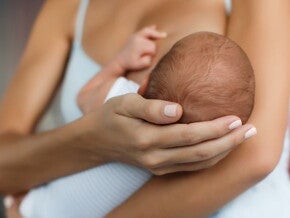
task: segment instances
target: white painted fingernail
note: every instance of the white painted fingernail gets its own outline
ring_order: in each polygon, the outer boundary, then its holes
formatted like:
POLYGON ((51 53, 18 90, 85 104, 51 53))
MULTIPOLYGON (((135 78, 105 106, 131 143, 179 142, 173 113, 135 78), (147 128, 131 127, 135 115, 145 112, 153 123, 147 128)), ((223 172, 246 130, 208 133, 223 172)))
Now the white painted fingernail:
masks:
POLYGON ((164 115, 170 117, 176 117, 177 113, 177 105, 166 105, 164 109, 164 115))
POLYGON ((5 208, 7 208, 7 209, 12 207, 12 206, 14 202, 14 200, 12 196, 6 196, 3 201, 5 208))
POLYGON ((232 130, 237 128, 241 126, 242 126, 242 121, 241 120, 237 120, 233 122, 229 125, 229 130, 232 130))
POLYGON ((244 136, 245 139, 247 139, 257 134, 257 129, 254 127, 253 127, 247 131, 244 136))

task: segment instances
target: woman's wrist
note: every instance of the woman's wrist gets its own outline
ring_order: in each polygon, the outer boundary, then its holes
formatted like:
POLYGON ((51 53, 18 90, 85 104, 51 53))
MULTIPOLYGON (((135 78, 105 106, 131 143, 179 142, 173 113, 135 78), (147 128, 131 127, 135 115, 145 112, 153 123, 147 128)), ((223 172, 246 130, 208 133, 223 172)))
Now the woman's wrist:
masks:
POLYGON ((1 181, 0 186, 0 193, 5 194, 12 194, 22 192, 30 189, 41 184, 57 178, 82 171, 94 166, 102 163, 101 159, 95 155, 92 156, 82 137, 85 137, 86 132, 81 130, 82 128, 86 128, 81 119, 63 127, 53 130, 41 133, 29 135, 7 134, 2 134, 0 138, 1 151, 0 156, 0 177, 1 181))

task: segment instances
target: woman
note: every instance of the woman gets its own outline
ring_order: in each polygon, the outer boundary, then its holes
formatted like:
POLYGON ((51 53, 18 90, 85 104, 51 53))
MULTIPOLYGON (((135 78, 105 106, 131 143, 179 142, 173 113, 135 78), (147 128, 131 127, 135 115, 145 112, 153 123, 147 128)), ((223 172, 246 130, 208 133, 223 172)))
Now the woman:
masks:
MULTIPOLYGON (((161 101, 149 101, 135 95, 118 98, 103 106, 103 108, 63 127, 46 133, 32 134, 33 127, 60 80, 74 34, 74 20, 79 1, 49 1, 45 5, 34 28, 32 36, 19 69, 6 95, 1 108, 1 142, 3 146, 1 170, 2 192, 15 193, 61 176, 77 172, 107 161, 117 160, 146 167, 156 174, 198 169, 210 166, 220 160, 233 146, 242 142, 249 125, 244 126, 228 134, 228 125, 238 118, 228 117, 209 122, 189 125, 171 125, 161 127, 138 121, 138 118, 159 124, 175 122, 181 114, 180 107, 168 116, 160 115, 166 103, 161 101), (174 138, 174 145, 186 145, 214 138, 225 135, 217 139, 202 143, 194 148, 201 148, 193 153, 192 163, 180 165, 175 164, 176 154, 173 149, 167 166, 157 170, 153 166, 162 156, 162 150, 153 146, 161 143, 170 146, 174 138), (138 131, 150 132, 146 137, 140 138, 138 131), (44 83, 39 72, 48 72, 44 83), (24 182, 8 183, 11 179, 24 182), (133 127, 138 127, 137 131, 129 131, 133 127), (122 143, 118 140, 122 136, 122 143), (30 96, 29 100, 24 96, 30 96), (121 101, 121 107, 117 107, 121 101)), ((253 14, 263 2, 236 1, 227 34, 241 44, 248 53, 256 71, 257 83, 257 96, 255 108, 251 120, 258 128, 260 133, 257 137, 233 152, 227 159, 207 170, 194 173, 154 178, 132 198, 109 216, 120 217, 135 217, 141 213, 146 217, 186 217, 193 213, 196 217, 208 215, 268 174, 274 167, 279 158, 286 119, 288 95, 287 88, 287 60, 288 54, 285 48, 287 34, 281 21, 287 18, 285 12, 286 1, 273 9, 271 2, 263 3, 263 13, 268 14, 270 7, 273 14, 283 14, 278 17, 271 17, 269 30, 264 29, 257 31, 254 25, 265 25, 259 16, 250 18, 255 22, 249 24, 247 19, 237 19, 245 16, 250 7, 253 14), (273 40, 272 28, 281 33, 282 39, 275 42, 276 51, 267 52, 273 47, 264 46, 273 40), (202 197, 212 192, 224 194, 207 200, 202 197), (267 107, 270 98, 278 106, 274 109, 267 107), (233 175, 234 171, 237 175, 225 182, 223 175, 233 175), (241 162, 250 169, 245 174, 241 168, 241 162), (279 76, 273 80, 273 65, 279 76), (269 88, 277 85, 282 88, 268 91, 269 88), (269 123, 276 128, 269 133, 269 123), (212 187, 209 181, 215 181, 218 185, 212 187), (271 113, 280 114, 280 116, 270 117, 271 113), (248 35, 244 38, 240 37, 245 31, 248 35), (184 201, 175 201, 179 195, 184 201), (151 205, 156 201, 160 202, 159 206, 151 205), (190 188, 194 194, 188 195, 190 188), (278 70, 276 62, 281 63, 278 70), (270 146, 263 147, 265 143, 270 146), (158 195, 152 193, 158 191, 158 195)), ((82 44, 89 55, 103 64, 121 47, 127 36, 153 19, 166 21, 167 17, 159 17, 158 11, 169 12, 177 17, 195 11, 196 16, 187 19, 200 27, 193 25, 196 30, 184 25, 182 34, 197 30, 209 30, 219 32, 224 30, 222 15, 213 13, 223 6, 222 1, 196 1, 185 14, 184 7, 177 13, 177 8, 185 2, 179 2, 151 1, 138 2, 137 11, 135 1, 119 1, 114 4, 111 2, 91 1, 87 13, 82 44), (205 19, 202 15, 207 11, 207 24, 201 24, 205 19), (220 27, 214 30, 208 26, 220 27), (154 8, 159 8, 154 15, 154 8), (113 13, 117 18, 110 17, 113 13), (215 22, 221 22, 217 26, 215 22)), ((192 147, 184 147, 184 153, 192 152, 192 147)), ((81 39, 77 33, 75 40, 81 39)), ((173 22, 167 28, 174 26, 173 22)))

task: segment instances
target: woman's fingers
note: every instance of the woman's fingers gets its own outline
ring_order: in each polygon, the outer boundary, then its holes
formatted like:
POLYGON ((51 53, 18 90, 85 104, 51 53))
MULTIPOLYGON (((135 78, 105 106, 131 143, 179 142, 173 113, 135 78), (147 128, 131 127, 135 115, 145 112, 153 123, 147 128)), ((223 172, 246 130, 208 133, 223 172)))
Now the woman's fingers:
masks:
POLYGON ((123 96, 109 100, 108 103, 110 102, 116 105, 115 109, 115 113, 125 116, 144 120, 151 123, 160 124, 166 124, 173 123, 179 120, 182 114, 182 108, 179 104, 160 100, 151 100, 145 99, 141 96, 137 94, 128 94, 123 96))
MULTIPOLYGON (((197 168, 205 168, 212 163, 217 157, 230 151, 243 142, 246 138, 254 135, 256 131, 252 124, 247 124, 239 128, 222 137, 215 139, 203 142, 199 144, 188 146, 172 148, 162 149, 154 149, 154 145, 152 148, 149 147, 147 152, 140 159, 142 164, 148 169, 152 170, 158 168, 168 168, 168 166, 171 166, 183 164, 193 164, 198 163, 197 168), (202 160, 202 164, 200 163, 202 160)), ((186 172, 186 169, 182 170, 186 172)))
POLYGON ((252 137, 255 130, 256 131, 252 124, 247 124, 243 126, 222 137, 215 139, 207 141, 194 145, 190 146, 167 149, 164 151, 162 151, 163 159, 165 159, 173 164, 178 163, 186 163, 203 161, 210 160, 221 154, 231 150, 243 142, 246 138, 247 133, 250 132, 252 137))
POLYGON ((158 100, 148 100, 136 94, 129 94, 114 98, 105 103, 108 105, 107 110, 111 107, 113 113, 123 121, 119 123, 121 128, 118 132, 124 132, 132 139, 124 144, 124 146, 129 146, 130 150, 134 158, 128 162, 141 166, 153 172, 157 172, 156 169, 162 169, 162 172, 158 171, 160 175, 168 172, 197 170, 205 168, 213 165, 244 140, 256 134, 256 130, 253 125, 249 124, 242 126, 239 118, 235 116, 227 116, 210 121, 187 124, 155 125, 151 123, 160 124, 167 124, 174 123, 179 120, 182 114, 182 109, 179 104, 158 100), (140 122, 140 120, 144 120, 149 122, 140 122))
POLYGON ((200 122, 188 124, 179 124, 164 126, 163 127, 157 126, 153 127, 150 129, 144 126, 148 130, 146 131, 141 128, 140 133, 143 132, 144 137, 148 138, 152 138, 152 144, 160 148, 165 148, 183 146, 192 145, 204 141, 216 138, 223 136, 231 131, 236 128, 240 127, 242 124, 239 118, 235 116, 226 116, 210 121, 200 122))
POLYGON ((163 175, 171 173, 181 172, 190 171, 196 171, 209 168, 213 166, 219 162, 221 160, 227 156, 230 152, 231 151, 227 151, 215 157, 208 161, 192 162, 188 163, 178 164, 167 167, 161 167, 153 169, 150 171, 155 175, 163 175))

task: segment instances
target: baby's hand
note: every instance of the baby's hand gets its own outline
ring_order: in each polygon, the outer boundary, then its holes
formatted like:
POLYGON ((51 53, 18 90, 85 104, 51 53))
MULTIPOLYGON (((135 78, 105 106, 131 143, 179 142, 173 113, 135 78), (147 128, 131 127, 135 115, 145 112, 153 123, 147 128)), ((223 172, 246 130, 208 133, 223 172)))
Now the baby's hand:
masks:
POLYGON ((125 46, 117 57, 117 61, 118 60, 121 67, 126 70, 140 70, 145 68, 150 67, 153 57, 156 53, 156 43, 153 41, 155 40, 167 37, 167 33, 156 30, 156 26, 150 26, 143 29, 133 35, 129 40, 125 46))

